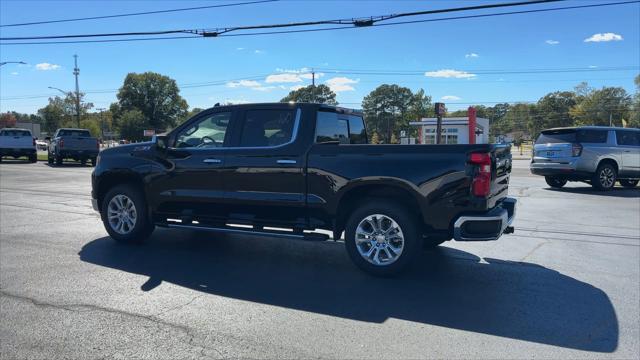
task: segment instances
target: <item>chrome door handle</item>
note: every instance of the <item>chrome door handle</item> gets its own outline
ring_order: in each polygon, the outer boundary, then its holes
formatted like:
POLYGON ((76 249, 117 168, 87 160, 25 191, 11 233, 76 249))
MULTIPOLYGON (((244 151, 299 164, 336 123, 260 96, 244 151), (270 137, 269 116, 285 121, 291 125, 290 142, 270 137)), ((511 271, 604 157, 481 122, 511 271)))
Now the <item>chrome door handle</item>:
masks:
POLYGON ((298 162, 295 160, 281 159, 276 161, 278 162, 276 163, 281 164, 295 164, 298 162))
POLYGON ((209 158, 202 161, 205 163, 216 164, 218 164, 222 163, 222 160, 218 159, 209 158))

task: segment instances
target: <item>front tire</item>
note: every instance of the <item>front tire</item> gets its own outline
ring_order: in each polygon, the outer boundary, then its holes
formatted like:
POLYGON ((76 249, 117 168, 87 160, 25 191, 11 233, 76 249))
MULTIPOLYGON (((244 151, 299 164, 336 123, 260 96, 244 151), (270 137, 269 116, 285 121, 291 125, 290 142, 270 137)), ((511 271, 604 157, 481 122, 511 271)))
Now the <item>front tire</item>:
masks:
POLYGON ((422 251, 423 241, 418 219, 403 206, 392 201, 371 199, 365 202, 355 210, 346 223, 345 236, 345 244, 347 252, 354 264, 367 273, 377 276, 388 276, 395 275, 406 269, 422 251))
POLYGON ((640 181, 640 180, 621 180, 623 179, 619 180, 620 185, 621 185, 626 188, 635 188, 638 184, 640 181))
POLYGON ((131 243, 140 242, 146 239, 154 231, 154 226, 149 219, 146 202, 140 191, 129 185, 118 185, 109 191, 104 198, 101 208, 101 217, 106 230, 113 239, 119 242, 131 243))
POLYGON ((608 163, 604 163, 599 166, 598 167, 595 174, 593 176, 591 183, 594 189, 602 191, 608 191, 614 188, 617 177, 617 172, 614 166, 608 163))
POLYGON ((567 181, 566 179, 550 176, 545 176, 545 180, 548 185, 553 188, 562 188, 565 184, 566 186, 567 181))
POLYGON ((60 156, 55 156, 55 163, 57 166, 61 166, 63 163, 63 158, 60 156))

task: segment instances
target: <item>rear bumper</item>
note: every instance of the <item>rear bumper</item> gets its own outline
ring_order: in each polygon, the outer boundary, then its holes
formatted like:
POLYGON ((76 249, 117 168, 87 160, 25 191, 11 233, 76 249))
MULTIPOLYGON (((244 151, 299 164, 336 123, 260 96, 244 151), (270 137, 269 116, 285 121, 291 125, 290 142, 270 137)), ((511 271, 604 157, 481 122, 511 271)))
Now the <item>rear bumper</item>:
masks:
POLYGON ((514 229, 510 226, 515 218, 515 212, 517 200, 514 198, 507 198, 502 201, 493 209, 483 214, 464 215, 459 217, 454 224, 454 239, 458 241, 487 241, 496 240, 505 233, 512 233, 514 229))
POLYGON ((1 149, 0 150, 0 156, 10 156, 14 157, 29 156, 36 155, 36 152, 37 153, 35 148, 25 148, 21 149, 21 148, 16 149, 8 148, 3 148, 1 149))
POLYGON ((82 159, 87 159, 94 158, 98 156, 98 150, 60 150, 59 152, 59 156, 63 158, 82 159))

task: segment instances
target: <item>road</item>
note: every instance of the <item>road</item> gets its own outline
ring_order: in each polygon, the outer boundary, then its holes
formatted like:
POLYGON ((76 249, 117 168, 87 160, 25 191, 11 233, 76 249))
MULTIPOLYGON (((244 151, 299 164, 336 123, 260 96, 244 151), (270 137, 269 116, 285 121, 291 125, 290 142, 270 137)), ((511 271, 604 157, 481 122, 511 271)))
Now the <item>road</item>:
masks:
POLYGON ((307 358, 638 358, 640 351, 640 190, 617 189, 607 193, 593 192, 586 184, 570 183, 563 191, 550 190, 542 178, 529 175, 526 161, 516 160, 509 192, 520 200, 514 233, 494 242, 466 243, 447 242, 434 251, 424 253, 419 266, 397 279, 377 279, 360 272, 350 263, 341 242, 308 243, 289 240, 158 230, 142 245, 122 245, 110 240, 90 205, 90 167, 51 168, 45 164, 1 163, 0 171, 0 355, 3 359, 30 358, 307 358))

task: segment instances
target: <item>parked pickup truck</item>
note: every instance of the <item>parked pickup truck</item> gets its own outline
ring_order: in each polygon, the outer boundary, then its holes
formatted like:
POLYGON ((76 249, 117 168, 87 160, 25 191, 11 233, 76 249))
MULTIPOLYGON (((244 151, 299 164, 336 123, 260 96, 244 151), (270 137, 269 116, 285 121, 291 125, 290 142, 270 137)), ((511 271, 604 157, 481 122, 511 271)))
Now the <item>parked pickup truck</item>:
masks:
POLYGON ((139 241, 149 236, 155 226, 313 240, 327 240, 329 236, 316 230, 326 230, 339 240, 344 232, 346 249, 353 262, 365 271, 378 275, 388 275, 399 272, 413 261, 425 246, 435 246, 447 240, 474 241, 496 240, 504 233, 511 233, 516 200, 507 197, 511 163, 510 147, 501 145, 368 145, 366 128, 360 112, 325 105, 276 103, 220 106, 203 111, 166 135, 156 136, 152 142, 126 145, 102 151, 92 175, 93 208, 100 213, 107 232, 117 241, 139 241))
POLYGON ((30 130, 26 129, 10 128, 5 128, 0 130, 0 162, 2 161, 2 157, 9 156, 15 159, 22 157, 27 157, 31 163, 37 162, 37 154, 35 140, 30 130))
POLYGON ((53 138, 46 138, 50 143, 48 151, 48 164, 62 165, 64 159, 72 159, 81 162, 82 166, 86 164, 87 160, 91 160, 91 165, 95 166, 100 147, 98 139, 92 137, 89 131, 85 129, 61 128, 56 131, 53 138))

